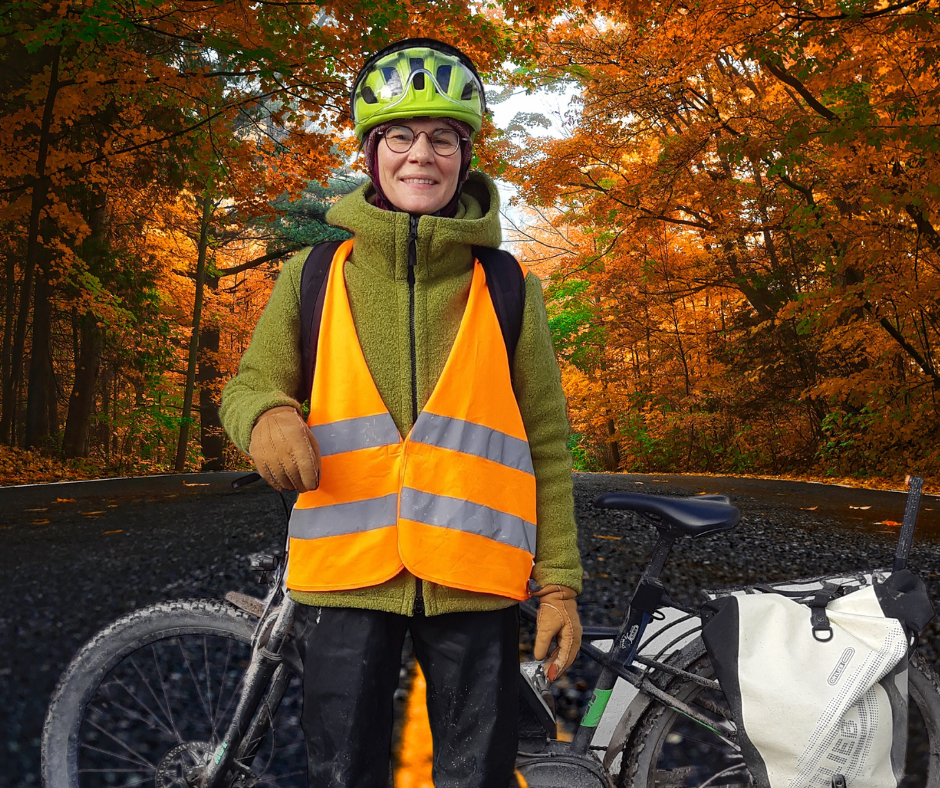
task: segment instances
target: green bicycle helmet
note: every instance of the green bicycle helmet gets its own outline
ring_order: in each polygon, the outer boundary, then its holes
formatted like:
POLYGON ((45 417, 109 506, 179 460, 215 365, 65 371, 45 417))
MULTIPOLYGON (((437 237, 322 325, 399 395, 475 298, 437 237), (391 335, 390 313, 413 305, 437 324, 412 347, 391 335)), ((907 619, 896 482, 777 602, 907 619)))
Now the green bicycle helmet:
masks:
POLYGON ((486 107, 482 81, 470 59, 456 48, 431 38, 410 38, 385 48, 370 58, 357 77, 350 95, 351 113, 357 138, 362 143, 369 130, 389 120, 419 117, 447 117, 462 121, 471 127, 474 133, 479 132, 486 107))

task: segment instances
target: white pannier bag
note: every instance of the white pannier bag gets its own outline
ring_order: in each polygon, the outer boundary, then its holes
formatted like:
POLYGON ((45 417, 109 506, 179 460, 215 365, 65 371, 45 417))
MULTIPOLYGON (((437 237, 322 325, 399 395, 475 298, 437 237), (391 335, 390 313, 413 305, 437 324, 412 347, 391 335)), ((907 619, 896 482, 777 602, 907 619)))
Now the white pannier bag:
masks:
POLYGON ((760 788, 824 788, 845 783, 850 788, 896 788, 903 775, 907 737, 907 667, 910 643, 934 614, 924 583, 906 568, 858 589, 822 588, 803 604, 779 592, 722 596, 703 605, 703 638, 718 679, 731 708, 746 765, 760 788))

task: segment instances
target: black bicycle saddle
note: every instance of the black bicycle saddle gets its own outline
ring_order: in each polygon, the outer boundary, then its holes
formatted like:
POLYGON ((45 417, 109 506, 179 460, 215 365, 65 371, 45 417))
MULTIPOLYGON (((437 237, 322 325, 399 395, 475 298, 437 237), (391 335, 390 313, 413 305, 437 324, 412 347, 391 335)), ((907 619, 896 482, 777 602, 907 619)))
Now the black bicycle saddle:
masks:
POLYGON ((593 505, 600 508, 628 510, 656 515, 663 519, 663 523, 657 525, 661 530, 664 525, 669 525, 678 533, 695 537, 727 530, 734 528, 741 519, 741 513, 737 508, 731 505, 726 495, 706 495, 683 497, 658 496, 647 494, 620 492, 603 493, 594 500, 593 505))

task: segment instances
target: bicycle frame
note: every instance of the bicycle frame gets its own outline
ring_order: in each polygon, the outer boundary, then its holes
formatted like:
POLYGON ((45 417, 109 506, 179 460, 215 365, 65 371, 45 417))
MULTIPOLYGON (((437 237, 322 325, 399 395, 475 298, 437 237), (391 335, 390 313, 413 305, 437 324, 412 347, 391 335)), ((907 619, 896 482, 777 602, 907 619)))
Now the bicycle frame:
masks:
POLYGON ((274 713, 282 698, 290 677, 288 669, 283 663, 281 651, 293 624, 295 602, 285 593, 266 642, 261 642, 262 633, 267 627, 267 621, 263 616, 259 621, 251 662, 245 677, 242 693, 230 724, 205 772, 202 785, 206 788, 223 788, 227 776, 237 762, 250 764, 268 729, 274 713), (266 694, 267 714, 255 714, 266 694))
MULTIPOLYGON (((739 749, 734 741, 735 727, 726 720, 694 708, 655 686, 645 674, 634 667, 635 663, 685 677, 713 689, 720 688, 716 682, 638 655, 638 650, 648 626, 658 611, 668 607, 691 614, 695 612, 673 601, 660 583, 659 578, 672 547, 680 536, 662 530, 649 561, 631 596, 631 600, 619 627, 585 627, 579 651, 601 665, 603 669, 595 685, 591 700, 569 747, 571 755, 586 756, 618 678, 622 678, 643 693, 711 730, 732 747, 739 749), (612 640, 612 648, 604 652, 592 643, 598 640, 612 640)), ((522 603, 520 607, 524 616, 531 621, 535 621, 536 609, 530 603, 522 603)))

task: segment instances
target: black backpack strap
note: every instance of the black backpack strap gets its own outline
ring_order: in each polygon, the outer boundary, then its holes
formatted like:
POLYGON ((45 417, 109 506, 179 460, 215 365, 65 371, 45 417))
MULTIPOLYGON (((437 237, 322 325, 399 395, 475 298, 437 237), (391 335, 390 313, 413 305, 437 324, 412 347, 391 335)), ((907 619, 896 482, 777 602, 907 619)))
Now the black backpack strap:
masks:
POLYGON ((300 334, 302 365, 302 387, 299 397, 301 401, 309 398, 312 386, 324 299, 329 271, 336 252, 342 241, 331 241, 314 245, 307 257, 302 270, 300 286, 300 334))
POLYGON ((507 352, 511 373, 516 348, 521 331, 526 296, 525 274, 514 256, 505 251, 486 247, 473 246, 473 254, 483 267, 487 285, 500 326, 507 352))

